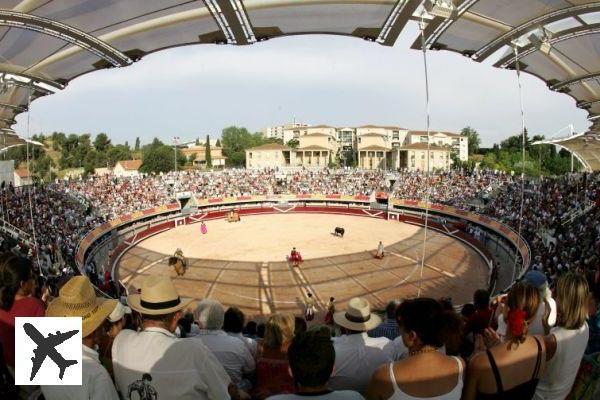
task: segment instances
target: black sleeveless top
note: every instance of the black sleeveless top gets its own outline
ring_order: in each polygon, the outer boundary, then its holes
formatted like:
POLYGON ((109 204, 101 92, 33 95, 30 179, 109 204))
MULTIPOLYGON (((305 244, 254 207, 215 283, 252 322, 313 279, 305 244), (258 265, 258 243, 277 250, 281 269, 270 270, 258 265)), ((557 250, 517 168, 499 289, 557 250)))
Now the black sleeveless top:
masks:
POLYGON ((478 393, 476 399, 479 400, 521 400, 532 399, 534 395, 539 379, 538 375, 541 364, 542 350, 541 345, 537 337, 534 337, 538 349, 536 363, 531 380, 527 381, 508 390, 504 390, 500 374, 495 361, 490 351, 487 349, 487 355, 495 378, 497 389, 497 393, 491 394, 478 393))

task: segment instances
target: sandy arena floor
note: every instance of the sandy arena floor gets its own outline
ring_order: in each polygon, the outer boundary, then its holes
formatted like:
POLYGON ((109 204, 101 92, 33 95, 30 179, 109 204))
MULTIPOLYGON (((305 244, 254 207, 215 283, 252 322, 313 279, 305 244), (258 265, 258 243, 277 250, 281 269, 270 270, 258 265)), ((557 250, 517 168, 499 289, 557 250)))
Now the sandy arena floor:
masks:
MULTIPOLYGON (((336 297, 337 309, 342 309, 350 298, 363 295, 376 307, 383 307, 389 299, 416 296, 419 287, 423 234, 423 229, 409 224, 364 217, 326 214, 296 214, 247 216, 237 223, 228 223, 224 220, 207 221, 208 234, 200 234, 200 224, 182 226, 149 238, 127 251, 119 261, 119 277, 127 287, 140 287, 144 276, 156 274, 170 275, 175 281, 180 295, 200 299, 208 297, 217 299, 227 306, 235 305, 251 316, 267 315, 276 312, 301 312, 303 300, 308 292, 313 293, 321 310, 325 309, 330 296, 336 297), (179 278, 166 263, 177 247, 182 248, 189 266, 185 276, 179 278), (284 259, 294 245, 306 259, 300 268, 292 268, 284 259), (390 254, 382 260, 372 258, 380 239, 390 254), (346 232, 343 239, 332 235, 335 226, 345 227, 346 232)), ((422 295, 436 297, 451 296, 456 304, 470 301, 474 289, 486 286, 488 272, 481 255, 457 239, 429 230, 422 284, 422 295)))

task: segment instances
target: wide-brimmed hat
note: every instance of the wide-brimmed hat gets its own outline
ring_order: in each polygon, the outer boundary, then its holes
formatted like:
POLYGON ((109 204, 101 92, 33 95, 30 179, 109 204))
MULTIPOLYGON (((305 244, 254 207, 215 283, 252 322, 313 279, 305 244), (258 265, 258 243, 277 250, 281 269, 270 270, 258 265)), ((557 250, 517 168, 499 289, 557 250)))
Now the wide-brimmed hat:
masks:
POLYGON ((371 313, 370 305, 368 301, 363 298, 359 298, 357 297, 350 300, 345 311, 336 312, 333 317, 335 323, 347 329, 355 331, 367 331, 373 329, 381 323, 381 318, 375 314, 371 313))
POLYGON ((149 276, 143 281, 140 294, 132 294, 128 296, 127 301, 128 305, 134 310, 140 313, 150 315, 160 315, 169 314, 180 310, 186 307, 194 300, 190 298, 180 298, 173 283, 169 277, 165 276, 149 276))
POLYGON ((82 317, 82 337, 86 337, 93 332, 104 322, 114 309, 119 301, 115 299, 108 299, 101 297, 97 297, 94 288, 87 277, 81 276, 74 276, 62 286, 59 292, 59 296, 50 303, 46 312, 46 316, 51 317, 82 317))
POLYGON ((118 302, 115 307, 114 309, 108 317, 108 320, 113 323, 119 321, 123 318, 125 314, 131 314, 132 312, 131 308, 127 306, 125 306, 119 302, 118 302))

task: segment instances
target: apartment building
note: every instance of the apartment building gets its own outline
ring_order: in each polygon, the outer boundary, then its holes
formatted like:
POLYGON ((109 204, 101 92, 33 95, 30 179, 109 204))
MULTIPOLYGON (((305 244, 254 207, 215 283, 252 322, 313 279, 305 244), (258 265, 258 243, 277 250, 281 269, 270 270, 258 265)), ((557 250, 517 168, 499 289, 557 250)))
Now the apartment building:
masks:
POLYGON ((264 128, 262 131, 263 136, 267 138, 274 138, 284 140, 284 144, 288 142, 284 139, 284 132, 287 130, 292 130, 295 128, 301 128, 309 126, 302 123, 295 123, 294 123, 264 128))
MULTIPOLYGON (((297 149, 286 148, 290 151, 289 166, 326 166, 333 162, 342 165, 356 165, 360 168, 369 169, 397 169, 420 170, 449 169, 452 162, 452 154, 456 154, 461 161, 468 160, 468 138, 456 133, 437 131, 431 131, 429 135, 430 142, 428 147, 428 132, 410 130, 397 126, 366 125, 357 127, 335 127, 326 125, 288 127, 283 130, 283 140, 286 145, 291 139, 297 139, 299 143, 297 149)), ((261 167, 254 159, 252 167, 261 167)), ((250 149, 254 153, 260 149, 250 149)))

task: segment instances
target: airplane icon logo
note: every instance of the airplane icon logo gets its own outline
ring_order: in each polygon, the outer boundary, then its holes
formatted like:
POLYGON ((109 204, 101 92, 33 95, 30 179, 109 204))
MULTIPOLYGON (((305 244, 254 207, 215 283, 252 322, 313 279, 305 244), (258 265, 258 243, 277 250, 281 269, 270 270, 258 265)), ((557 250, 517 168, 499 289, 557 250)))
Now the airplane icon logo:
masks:
POLYGON ((82 343, 82 319, 78 317, 16 317, 15 322, 15 385, 82 385, 82 360, 83 356, 82 343))
POLYGON ((57 331, 55 335, 50 333, 46 339, 31 323, 25 323, 23 326, 25 333, 35 342, 38 347, 34 351, 35 356, 31 357, 32 365, 30 380, 33 380, 47 356, 60 368, 59 377, 62 381, 66 367, 77 364, 78 360, 66 360, 56 349, 55 347, 77 334, 79 330, 74 330, 63 333, 57 331))

